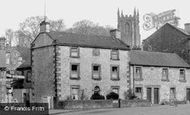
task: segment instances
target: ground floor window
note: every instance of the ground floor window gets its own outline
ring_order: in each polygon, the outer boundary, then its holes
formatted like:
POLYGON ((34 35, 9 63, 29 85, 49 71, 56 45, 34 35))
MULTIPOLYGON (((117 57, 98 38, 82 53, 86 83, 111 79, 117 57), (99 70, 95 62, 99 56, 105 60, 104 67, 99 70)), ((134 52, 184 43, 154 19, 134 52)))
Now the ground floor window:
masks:
POLYGON ((78 85, 75 85, 71 86, 71 96, 72 100, 79 100, 79 94, 80 86, 78 85))
POLYGON ((176 97, 176 88, 172 87, 171 89, 170 87, 170 99, 175 99, 176 97))
POLYGON ((135 94, 137 97, 138 98, 142 99, 142 87, 135 87, 135 94))

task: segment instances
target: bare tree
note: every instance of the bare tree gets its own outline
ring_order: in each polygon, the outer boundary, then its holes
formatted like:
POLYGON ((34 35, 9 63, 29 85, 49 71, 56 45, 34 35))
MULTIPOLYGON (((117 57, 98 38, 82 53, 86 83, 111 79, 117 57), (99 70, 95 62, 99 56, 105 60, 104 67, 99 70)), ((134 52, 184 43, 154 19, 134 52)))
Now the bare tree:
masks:
POLYGON ((67 28, 67 32, 82 34, 89 35, 99 35, 108 36, 109 34, 109 30, 113 27, 108 26, 102 27, 104 26, 98 26, 100 25, 89 20, 82 20, 80 21, 79 21, 73 24, 72 28, 68 29, 67 28))
MULTIPOLYGON (((25 47, 29 47, 30 45, 30 44, 38 34, 39 32, 39 27, 40 29, 39 25, 41 21, 42 22, 44 19, 44 17, 36 16, 34 17, 29 17, 23 22, 19 24, 19 29, 14 33, 16 33, 16 37, 17 37, 19 41, 18 45, 25 47)), ((63 31, 65 28, 64 21, 61 19, 57 20, 49 20, 50 24, 50 30, 55 31, 63 31)))

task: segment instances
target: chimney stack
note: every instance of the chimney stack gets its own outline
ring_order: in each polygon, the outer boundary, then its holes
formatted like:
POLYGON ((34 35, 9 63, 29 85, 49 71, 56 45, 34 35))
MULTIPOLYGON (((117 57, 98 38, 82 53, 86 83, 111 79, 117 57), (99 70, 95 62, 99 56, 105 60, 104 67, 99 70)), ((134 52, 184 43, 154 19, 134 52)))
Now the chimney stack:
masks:
POLYGON ((50 32, 50 23, 45 20, 41 22, 40 25, 40 33, 43 32, 50 32))
POLYGON ((184 24, 185 30, 186 32, 190 34, 190 23, 186 23, 184 24))
POLYGON ((111 37, 118 39, 122 40, 121 39, 121 32, 117 29, 112 29, 114 30, 110 30, 110 33, 111 37))

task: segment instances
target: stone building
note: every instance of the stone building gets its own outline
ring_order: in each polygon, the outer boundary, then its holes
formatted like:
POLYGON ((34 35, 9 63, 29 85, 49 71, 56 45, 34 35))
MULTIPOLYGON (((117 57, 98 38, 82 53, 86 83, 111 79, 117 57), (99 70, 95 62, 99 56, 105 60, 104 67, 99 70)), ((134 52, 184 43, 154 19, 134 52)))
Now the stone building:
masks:
POLYGON ((143 40, 143 50, 148 51, 166 52, 175 53, 179 55, 181 57, 189 64, 190 64, 190 23, 186 23, 184 29, 176 27, 172 25, 167 23, 147 38, 148 39, 143 40))
POLYGON ((60 100, 71 99, 75 100, 80 99, 89 99, 93 93, 94 86, 99 86, 101 90, 101 94, 105 96, 107 94, 112 90, 118 93, 120 98, 124 100, 124 94, 129 88, 128 83, 129 57, 128 53, 129 47, 121 41, 120 35, 118 30, 113 30, 110 37, 90 35, 81 35, 72 33, 58 32, 49 32, 49 22, 43 21, 40 25, 40 32, 36 38, 31 44, 32 64, 32 81, 34 84, 33 91, 33 101, 40 101, 46 98, 51 97, 56 97, 60 100))
POLYGON ((6 102, 7 91, 6 86, 6 57, 5 48, 4 50, 5 46, 5 38, 2 38, 1 36, 0 41, 0 102, 6 102))
POLYGON ((122 31, 121 32, 121 36, 122 42, 123 40, 125 44, 129 45, 131 49, 141 49, 141 39, 140 35, 139 20, 139 11, 136 11, 136 9, 134 9, 134 14, 132 15, 124 15, 122 10, 121 14, 118 8, 118 22, 117 27, 118 25, 118 30, 122 31))
POLYGON ((178 101, 189 100, 190 100, 190 66, 183 60, 177 55, 173 53, 147 52, 149 51, 130 51, 130 70, 131 86, 135 90, 133 90, 136 95, 140 98, 143 99, 147 99, 153 103, 156 104, 161 103, 165 101, 170 101, 168 100, 172 98, 170 97, 175 97, 178 101))

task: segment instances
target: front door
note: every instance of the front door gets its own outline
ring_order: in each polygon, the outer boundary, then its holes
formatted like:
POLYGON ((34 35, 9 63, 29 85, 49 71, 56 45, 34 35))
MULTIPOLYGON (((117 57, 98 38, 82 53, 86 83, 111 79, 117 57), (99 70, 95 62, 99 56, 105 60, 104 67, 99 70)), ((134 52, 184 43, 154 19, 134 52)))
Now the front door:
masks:
POLYGON ((154 104, 159 104, 159 88, 154 88, 154 104))
POLYGON ((147 99, 149 102, 153 102, 151 100, 152 91, 151 93, 151 88, 147 88, 147 99))
POLYGON ((190 102, 190 88, 187 88, 186 91, 186 96, 187 100, 189 100, 190 102))

